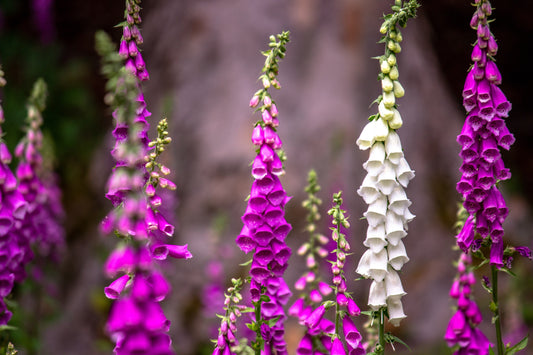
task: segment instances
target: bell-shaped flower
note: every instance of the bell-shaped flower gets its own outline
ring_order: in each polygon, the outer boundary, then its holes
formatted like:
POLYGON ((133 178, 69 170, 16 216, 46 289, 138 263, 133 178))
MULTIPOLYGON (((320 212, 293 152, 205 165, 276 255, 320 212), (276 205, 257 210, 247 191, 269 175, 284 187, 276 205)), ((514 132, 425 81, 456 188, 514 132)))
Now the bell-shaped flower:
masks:
POLYGON ((353 348, 354 348, 358 347, 360 342, 362 339, 362 337, 360 333, 355 325, 349 316, 344 316, 342 322, 343 326, 343 330, 347 344, 353 348))
POLYGON ((483 80, 481 81, 480 81, 478 86, 477 89, 477 98, 479 102, 485 103, 491 100, 491 87, 492 85, 487 80, 483 80))
POLYGON ((400 321, 406 317, 403 310, 403 306, 400 297, 391 297, 387 299, 387 309, 389 316, 389 322, 395 326, 399 326, 400 321))
POLYGON ((368 226, 365 242, 364 240, 363 245, 370 249, 373 253, 377 253, 381 251, 388 243, 385 238, 385 223, 381 223, 375 226, 368 226))
POLYGON ((126 274, 120 277, 114 281, 107 287, 103 290, 107 298, 112 299, 118 299, 120 295, 125 288, 127 284, 130 279, 130 276, 126 274))
POLYGON ((367 174, 364 179, 361 185, 357 191, 358 194, 362 197, 366 204, 370 204, 374 202, 381 194, 377 186, 377 177, 367 174))
POLYGON ((462 94, 464 99, 465 98, 466 98, 474 96, 477 91, 477 80, 474 78, 473 71, 469 71, 466 78, 462 94))
POLYGON ((482 140, 480 148, 480 155, 486 162, 490 164, 494 163, 494 161, 500 158, 500 153, 496 142, 493 138, 490 138, 482 140))
POLYGON ((500 117, 508 117, 509 112, 512 107, 511 103, 509 102, 500 88, 496 85, 491 85, 491 93, 493 102, 493 106, 500 117))
POLYGON ((273 175, 278 176, 283 175, 284 173, 284 171, 283 164, 278 155, 278 154, 275 153, 272 161, 270 164, 270 170, 273 175))
POLYGON ((149 276, 149 280, 151 287, 152 295, 155 301, 159 302, 165 299, 166 295, 170 292, 170 285, 163 275, 158 272, 154 272, 149 276))
POLYGON ((382 281, 387 273, 387 253, 386 249, 382 249, 379 253, 375 253, 370 249, 365 252, 361 258, 356 271, 358 273, 365 277, 369 277, 377 281, 382 281))
MULTIPOLYGON (((383 92, 382 96, 383 98, 380 104, 383 103, 383 105, 385 108, 390 110, 395 104, 395 96, 393 92, 391 91, 387 92, 383 92)), ((382 117, 386 120, 391 119, 393 114, 389 114, 388 116, 384 116, 382 117), (385 118, 388 117, 390 118, 385 118)), ((380 114, 381 116, 381 111, 380 114)))
POLYGON ((369 226, 376 226, 386 220, 387 210, 387 197, 381 194, 375 201, 370 204, 367 210, 364 215, 368 222, 369 226))
POLYGON ((240 233, 236 238, 236 243, 243 252, 247 253, 252 250, 256 248, 257 244, 252 236, 250 231, 248 227, 245 225, 242 229, 240 233))
POLYGON ((384 279, 387 299, 397 297, 395 298, 400 298, 406 294, 404 290, 402 285, 401 280, 396 270, 389 266, 386 274, 384 279))
POLYGON ((248 202, 249 205, 252 210, 258 213, 262 213, 265 209, 268 204, 268 202, 265 195, 260 192, 259 189, 252 189, 250 193, 250 196, 248 202))
POLYGON ((383 170, 378 176, 377 179, 377 186, 384 195, 389 195, 398 184, 396 178, 395 165, 388 159, 384 161, 383 170))
POLYGON ((394 115, 394 111, 392 109, 394 105, 393 101, 391 106, 391 100, 395 101, 394 100, 394 94, 391 92, 387 93, 384 94, 388 96, 387 104, 384 99, 379 103, 378 108, 379 116, 386 121, 388 121, 392 119, 394 115))
POLYGON ((457 136, 457 142, 462 145, 462 146, 467 148, 471 146, 475 141, 475 137, 471 125, 465 122, 462 129, 461 133, 457 136))
POLYGON ((280 181, 274 176, 270 175, 266 175, 261 178, 262 179, 256 180, 254 181, 252 185, 252 190, 257 189, 258 189, 260 193, 266 195, 273 189, 276 184, 276 181, 280 181))
POLYGON ((169 256, 179 259, 187 259, 192 258, 192 254, 188 250, 188 244, 182 245, 159 244, 152 247, 152 256, 157 260, 165 260, 169 256))
POLYGON ((498 138, 498 145, 507 150, 509 150, 511 145, 515 142, 515 140, 514 135, 510 133, 506 125, 504 125, 501 129, 498 138))
POLYGON ((397 109, 393 108, 392 110, 393 112, 393 116, 388 123, 390 128, 394 130, 396 130, 402 127, 403 123, 403 121, 399 112, 397 109))
POLYGON ((258 155, 262 160, 265 163, 273 162, 274 160, 274 156, 278 156, 277 155, 271 147, 271 146, 267 144, 263 144, 261 147, 258 155))
POLYGON ((299 355, 312 355, 314 354, 312 340, 311 336, 307 333, 301 340, 296 350, 296 354, 299 355))
POLYGON ((494 61, 490 60, 489 60, 486 65, 485 71, 485 75, 488 80, 497 85, 501 84, 501 80, 502 80, 501 74, 494 61))
POLYGON ((378 282, 374 280, 370 287, 369 295, 368 304, 372 309, 372 310, 376 311, 383 307, 387 307, 386 292, 384 281, 378 282))
POLYGON ((478 101, 479 112, 479 116, 484 120, 488 122, 490 122, 493 118, 495 114, 495 110, 493 106, 493 104, 491 100, 489 100, 485 102, 478 101))
POLYGON ((285 191, 281 183, 277 177, 275 177, 274 180, 274 185, 271 191, 268 193, 267 198, 270 203, 275 206, 280 206, 283 202, 287 196, 285 191))
POLYGON ((405 158, 401 158, 397 166, 395 168, 395 172, 397 180, 405 189, 408 185, 410 180, 414 178, 415 174, 413 170, 412 171, 408 163, 405 158))
MULTIPOLYGON (((258 155, 254 160, 252 166, 251 172, 254 179, 262 179, 267 175, 268 171, 268 167, 266 163, 265 163, 260 155, 258 155)), ((263 146, 267 146, 265 145, 263 144, 263 146)))
POLYGON ((401 240, 395 245, 390 244, 387 248, 389 263, 392 268, 399 271, 403 266, 403 265, 409 261, 404 244, 401 240))
POLYGON ((255 230, 254 236, 254 240, 259 246, 263 246, 264 247, 268 245, 274 237, 274 235, 270 226, 266 224, 263 224, 255 230))
POLYGON ((385 149, 385 145, 381 142, 376 142, 371 147, 369 155, 369 159, 363 164, 363 168, 369 173, 367 175, 376 176, 382 171, 383 167, 383 162, 384 164, 386 154, 385 149))
POLYGON ((401 186, 397 185, 388 197, 389 203, 388 209, 392 211, 398 215, 403 215, 406 209, 411 205, 411 201, 408 199, 404 190, 401 186))
POLYGON ((404 229, 404 222, 400 216, 389 210, 386 215, 385 226, 386 238, 391 245, 397 245, 401 239, 408 235, 404 229))
POLYGON ((331 355, 346 355, 346 351, 342 342, 338 337, 336 337, 332 340, 331 355))
POLYGON ((245 212, 241 218, 243 222, 250 230, 254 230, 262 225, 263 225, 264 221, 263 219, 263 215, 252 209, 253 208, 249 205, 248 205, 245 211, 245 212))
POLYGON ((391 130, 385 141, 385 150, 387 155, 387 159, 391 161, 393 164, 397 165, 402 157, 404 156, 399 135, 393 130, 391 130))

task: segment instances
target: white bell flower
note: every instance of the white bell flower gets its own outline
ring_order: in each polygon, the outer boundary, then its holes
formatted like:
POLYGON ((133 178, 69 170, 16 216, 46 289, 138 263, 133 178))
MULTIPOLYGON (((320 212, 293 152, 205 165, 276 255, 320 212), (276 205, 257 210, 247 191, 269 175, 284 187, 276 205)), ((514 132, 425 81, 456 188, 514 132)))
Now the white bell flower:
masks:
POLYGON ((357 192, 364 200, 366 204, 370 204, 374 202, 378 197, 382 195, 378 188, 376 184, 377 182, 377 178, 368 174, 367 174, 357 192))
POLYGON ((404 313, 403 308, 403 306, 401 301, 401 297, 391 297, 386 300, 389 317, 389 322, 395 326, 399 326, 401 320, 407 317, 404 313))
POLYGON ((401 280, 397 272, 390 266, 389 266, 386 274, 384 279, 387 298, 388 299, 392 297, 400 297, 406 294, 404 290, 402 285, 401 280))
POLYGON ((377 253, 381 251, 388 243, 385 238, 385 225, 386 224, 382 223, 374 227, 372 226, 368 226, 366 238, 363 245, 370 249, 373 253, 377 253))
POLYGON ((392 109, 395 104, 395 96, 393 92, 391 91, 387 92, 383 92, 383 98, 382 102, 385 107, 386 108, 390 110, 391 109, 392 109))
POLYGON ((383 164, 386 156, 385 145, 381 142, 375 142, 370 149, 369 158, 363 165, 363 168, 367 171, 369 175, 376 176, 383 170, 383 164))
POLYGON ((404 157, 404 155, 399 135, 393 130, 388 133, 389 134, 385 142, 385 149, 387 157, 393 164, 397 165, 402 157, 404 157))
POLYGON ((386 234, 386 238, 391 245, 397 245, 401 239, 405 237, 407 234, 404 228, 403 218, 391 211, 387 211, 385 226, 386 234))
POLYGON ((401 240, 395 245, 389 244, 387 248, 389 263, 392 268, 399 271, 403 266, 403 265, 409 261, 404 244, 401 240))
POLYGON ((369 225, 373 226, 377 226, 378 224, 382 223, 386 220, 387 210, 387 196, 381 195, 373 202, 369 206, 367 210, 364 215, 367 220, 369 225))
POLYGON ((389 121, 389 127, 394 130, 401 128, 403 124, 403 121, 399 112, 397 109, 393 108, 392 110, 393 114, 392 118, 389 121))
POLYGON ((386 195, 389 195, 398 184, 396 178, 396 174, 394 165, 387 159, 384 163, 382 172, 378 175, 377 180, 377 185, 381 192, 386 195))
POLYGON ((385 105, 384 101, 381 101, 378 106, 378 110, 380 117, 381 117, 386 121, 388 121, 394 118, 394 113, 393 109, 387 108, 385 105))
POLYGON ((373 281, 370 287, 369 295, 368 304, 374 311, 376 311, 383 307, 387 306, 386 293, 384 282, 382 280, 381 282, 373 281))
POLYGON ((411 169, 408 163, 405 158, 401 158, 397 166, 395 167, 396 177, 398 181, 402 186, 406 188, 408 186, 409 182, 415 175, 414 171, 412 170, 411 169))
POLYGON ((411 205, 411 201, 408 199, 404 190, 401 186, 397 185, 388 197, 389 203, 388 209, 392 211, 398 215, 404 215, 406 209, 411 205))
POLYGON ((380 252, 376 253, 369 249, 365 252, 361 258, 357 267, 356 272, 366 278, 371 278, 377 281, 382 281, 387 273, 387 264, 388 260, 387 256, 387 252, 384 247, 380 252))

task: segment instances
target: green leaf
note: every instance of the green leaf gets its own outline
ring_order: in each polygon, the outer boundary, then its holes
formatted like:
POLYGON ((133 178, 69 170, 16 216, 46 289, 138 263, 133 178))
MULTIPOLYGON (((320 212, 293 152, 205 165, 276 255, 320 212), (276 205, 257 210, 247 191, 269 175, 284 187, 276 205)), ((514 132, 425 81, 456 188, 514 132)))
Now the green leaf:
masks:
POLYGON ((410 347, 402 340, 394 335, 390 334, 392 333, 387 333, 385 337, 386 342, 389 343, 393 343, 395 342, 400 344, 404 346, 410 351, 412 351, 410 347))
POLYGON ((517 275, 509 269, 505 267, 500 268, 500 271, 502 271, 508 274, 513 277, 517 277, 517 275))
POLYGON ((513 355, 519 351, 525 349, 528 343, 528 335, 525 337, 519 342, 513 346, 507 349, 506 348, 505 355, 513 355))
POLYGON ((492 347, 489 347, 489 355, 495 355, 494 351, 492 347))
POLYGON ((251 264, 253 259, 251 259, 241 264, 238 265, 240 266, 247 266, 251 264))

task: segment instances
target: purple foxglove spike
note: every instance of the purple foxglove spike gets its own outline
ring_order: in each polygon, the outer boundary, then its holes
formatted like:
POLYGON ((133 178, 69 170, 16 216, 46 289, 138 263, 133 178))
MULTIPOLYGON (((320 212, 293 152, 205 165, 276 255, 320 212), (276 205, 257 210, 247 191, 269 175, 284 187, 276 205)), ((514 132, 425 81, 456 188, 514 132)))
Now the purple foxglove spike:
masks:
POLYGON ((476 214, 476 229, 477 233, 479 233, 481 237, 485 238, 489 236, 490 230, 489 222, 484 215, 481 212, 476 214))
POLYGON ((480 209, 480 205, 479 202, 477 202, 471 194, 470 194, 466 196, 464 204, 465 209, 470 213, 468 214, 474 214, 480 209))
POLYGON ((481 187, 476 185, 468 195, 469 196, 475 200, 476 202, 481 203, 484 201, 488 194, 488 192, 481 187))
POLYGON ((262 213, 268 205, 268 201, 263 193, 262 195, 258 189, 252 189, 250 195, 250 197, 248 203, 251 209, 256 212, 258 213, 262 213))
MULTIPOLYGON (((260 180, 264 178, 268 173, 268 167, 264 160, 259 154, 254 160, 252 166, 251 173, 254 178, 260 180)), ((268 146, 264 144, 263 143, 262 147, 268 146)))
MULTIPOLYGON (((496 112, 493 106, 493 101, 489 100, 485 102, 479 101, 479 116, 484 120, 488 122, 490 122, 493 118, 496 112)), ((485 122, 482 123, 485 124, 485 122)))
POLYGON ((257 245, 253 238, 252 237, 249 229, 247 226, 243 226, 241 233, 237 236, 236 241, 236 242, 239 247, 243 252, 247 253, 255 249, 257 245))
POLYGON ((296 350, 296 354, 299 355, 312 355, 314 354, 311 336, 307 334, 302 338, 296 350))
POLYGON ((509 111, 511 110, 512 106, 500 88, 496 85, 492 84, 491 87, 491 95, 493 99, 493 105, 496 110, 496 113, 501 117, 508 117, 509 111))
POLYGON ((130 276, 126 274, 114 281, 107 287, 104 290, 106 297, 110 299, 118 299, 120 295, 125 288, 130 278, 130 276))
POLYGON ((280 176, 280 175, 284 174, 283 164, 280 159, 278 155, 275 152, 274 154, 273 161, 269 164, 271 173, 276 176, 280 176))
MULTIPOLYGON (((264 143, 264 132, 262 127, 260 126, 262 125, 258 125, 256 126, 255 126, 253 131, 252 133, 252 137, 251 139, 253 144, 256 145, 260 146, 261 145, 264 143)), ((257 97, 258 100, 258 96, 254 96, 255 99, 257 97)))
POLYGON ((457 137, 457 142, 465 148, 471 147, 472 145, 475 141, 475 135, 474 133, 471 125, 465 122, 462 129, 461 133, 457 137))
POLYGON ((480 48, 478 44, 476 44, 473 49, 471 55, 471 60, 475 62, 477 62, 481 61, 482 57, 484 54, 484 53, 480 48))
POLYGON ((483 214, 486 219, 491 223, 495 221, 499 215, 498 200, 502 198, 499 190, 495 186, 489 191, 488 195, 483 204, 483 214))
POLYGON ((474 78, 479 81, 483 79, 485 75, 485 68, 479 66, 477 62, 475 62, 473 67, 472 69, 474 78))
POLYGON ((500 133, 500 132, 505 124, 504 120, 498 117, 494 117, 491 122, 488 123, 486 127, 494 136, 499 137, 500 133))
POLYGON ((507 150, 509 150, 511 145, 515 142, 515 139, 514 135, 510 133, 506 125, 503 125, 500 130, 500 133, 498 137, 498 145, 507 150))
POLYGON ((465 99, 470 97, 474 97, 477 91, 477 82, 475 78, 474 77, 474 73, 472 69, 468 74, 466 78, 462 94, 465 99))
POLYGON ((325 313, 325 309, 324 305, 322 305, 317 308, 305 319, 304 324, 305 325, 312 329, 317 328, 321 321, 325 313))
POLYGON ((267 144, 263 144, 260 149, 259 155, 264 163, 267 163, 275 161, 274 160, 274 156, 278 156, 277 155, 271 147, 271 146, 267 144))
POLYGON ((264 223, 262 214, 257 212, 249 205, 248 205, 244 214, 241 218, 243 222, 250 230, 254 230, 261 226, 264 223))
POLYGON ((262 118, 265 125, 272 125, 273 122, 273 118, 270 112, 268 112, 270 111, 265 109, 265 110, 262 111, 262 118))
POLYGON ((157 272, 153 272, 149 277, 149 281, 151 285, 152 293, 153 297, 156 302, 159 302, 165 299, 166 295, 169 293, 171 288, 169 283, 161 273, 157 272))
POLYGON ((499 268, 504 265, 503 264, 503 240, 500 238, 497 242, 493 241, 490 251, 490 261, 491 265, 493 265, 499 268))
POLYGON ((250 270, 250 274, 255 281, 256 279, 256 282, 261 283, 270 276, 270 271, 264 267, 257 265, 253 265, 252 263, 252 266, 250 270))
POLYGON ((122 40, 120 43, 119 48, 119 54, 122 58, 126 58, 129 56, 128 49, 128 43, 126 40, 122 40))
POLYGON ((263 225, 257 228, 253 234, 254 240, 257 244, 257 245, 261 246, 266 247, 274 237, 271 227, 265 224, 263 224, 263 225))
POLYGON ((480 150, 480 155, 486 162, 490 164, 494 163, 497 159, 500 159, 500 153, 496 143, 495 139, 491 138, 487 138, 489 139, 482 140, 480 150))
POLYGON ((461 180, 457 183, 456 188, 457 191, 464 196, 464 195, 468 194, 472 191, 473 187, 473 182, 474 180, 472 176, 468 178, 463 175, 461 178, 461 180))
POLYGON ((484 167, 480 166, 478 172, 477 180, 476 185, 480 187, 484 190, 488 190, 494 185, 496 181, 494 177, 493 171, 492 167, 491 169, 487 169, 484 167))
POLYGON ((336 337, 332 340, 331 355, 346 355, 346 351, 342 342, 338 337, 336 337))
POLYGON ((478 108, 476 108, 470 112, 467 117, 465 123, 470 125, 473 131, 475 132, 479 130, 485 123, 485 122, 481 116, 478 108))
POLYGON ((478 85, 477 90, 477 98, 480 102, 484 103, 490 100, 491 98, 491 85, 489 81, 487 80, 481 80, 478 85))
POLYGON ((498 85, 502 83, 501 82, 502 78, 498 68, 497 67, 495 62, 491 60, 490 59, 487 63, 485 70, 485 74, 486 78, 494 84, 498 85))
POLYGON ((278 206, 268 206, 265 211, 264 214, 264 219, 269 226, 273 227, 273 228, 279 224, 281 218, 282 220, 284 213, 284 212, 282 208, 278 206))
POLYGON ((259 265, 264 266, 268 265, 274 258, 274 254, 270 248, 266 247, 257 247, 254 254, 254 261, 258 261, 259 265))

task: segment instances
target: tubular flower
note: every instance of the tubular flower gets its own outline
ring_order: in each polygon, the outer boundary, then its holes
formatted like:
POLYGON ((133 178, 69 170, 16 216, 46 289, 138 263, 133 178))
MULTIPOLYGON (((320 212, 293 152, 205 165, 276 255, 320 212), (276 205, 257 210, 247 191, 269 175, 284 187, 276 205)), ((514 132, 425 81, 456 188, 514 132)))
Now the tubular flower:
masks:
POLYGON ((247 207, 242 218, 244 226, 236 241, 237 245, 246 253, 254 251, 250 270, 251 282, 250 290, 252 302, 261 309, 261 316, 256 330, 259 338, 264 340, 264 353, 287 354, 284 336, 284 321, 286 317, 283 308, 291 294, 283 278, 292 251, 284 242, 292 226, 285 221, 285 205, 289 199, 278 177, 284 173, 282 161, 283 154, 278 152, 282 143, 276 131, 279 121, 278 112, 275 104, 267 90, 271 86, 279 88, 279 83, 276 78, 278 71, 278 57, 283 58, 285 54, 285 46, 289 39, 287 31, 275 37, 270 37, 270 50, 264 53, 266 58, 261 79, 264 87, 255 94, 250 103, 251 107, 257 107, 262 100, 263 104, 259 109, 262 113, 262 121, 257 122, 252 135, 252 141, 258 148, 258 153, 252 165, 252 174, 254 178, 247 207), (265 321, 279 318, 274 325, 270 327, 265 321))
MULTIPOLYGON (((27 204, 23 196, 18 190, 18 183, 16 178, 8 166, 12 157, 5 143, 2 139, 3 134, 1 126, 5 119, 2 107, 0 104, 0 219, 0 326, 8 323, 12 315, 11 311, 8 310, 4 300, 11 292, 16 278, 20 273, 20 265, 29 259, 31 250, 27 245, 25 237, 23 240, 19 233, 13 233, 13 229, 16 229, 15 225, 21 224, 25 216, 27 208, 27 204)), ((4 74, 0 67, 0 87, 5 86, 4 74)))
POLYGON ((463 128, 456 141, 462 146, 460 155, 463 160, 460 170, 462 175, 456 189, 464 198, 463 205, 470 215, 463 228, 457 236, 457 244, 466 253, 476 245, 474 236, 476 232, 491 245, 490 263, 500 268, 503 264, 503 223, 509 212, 504 199, 496 183, 510 178, 511 174, 505 166, 501 157, 500 148, 508 150, 515 140, 507 128, 504 120, 508 115, 511 108, 511 104, 498 86, 501 82, 501 76, 494 60, 497 50, 497 44, 490 30, 488 18, 492 11, 489 1, 483 0, 475 2, 476 10, 470 24, 477 33, 477 40, 472 51, 473 65, 467 75, 463 91, 463 102, 467 115, 463 128))
POLYGON ((458 263, 458 276, 454 281, 450 290, 450 296, 457 301, 457 310, 450 320, 444 337, 450 347, 454 347, 457 350, 453 354, 472 354, 485 355, 489 354, 489 347, 492 345, 484 334, 477 327, 482 320, 481 312, 473 298, 472 293, 472 289, 475 282, 475 277, 470 267, 472 262, 470 255, 462 253, 458 263))
MULTIPOLYGON (((114 135, 117 140, 111 155, 118 161, 109 179, 107 196, 115 207, 103 221, 102 229, 105 234, 113 232, 123 240, 109 256, 105 269, 108 276, 117 278, 105 290, 106 297, 116 300, 112 306, 107 325, 107 329, 116 344, 114 351, 118 354, 136 354, 149 352, 155 354, 174 354, 168 332, 170 323, 163 313, 160 304, 170 290, 170 286, 158 269, 157 261, 171 257, 181 259, 187 259, 193 257, 186 246, 168 244, 167 239, 174 234, 174 227, 161 212, 164 204, 159 189, 174 190, 177 186, 165 177, 171 171, 156 160, 170 142, 166 119, 160 121, 157 128, 158 136, 154 141, 145 143, 148 124, 145 119, 145 103, 141 99, 140 80, 115 52, 115 48, 105 34, 99 33, 97 39, 97 48, 104 59, 103 72, 108 75, 109 81, 116 84, 115 91, 109 94, 116 123, 114 135)), ((138 1, 127 0, 126 5, 126 24, 140 24, 138 1)))
POLYGON ((404 190, 414 175, 405 158, 397 130, 402 126, 403 122, 395 101, 404 95, 404 90, 399 81, 399 73, 397 63, 397 55, 401 50, 400 44, 402 37, 396 24, 404 25, 408 17, 414 17, 418 6, 415 1, 409 1, 403 9, 385 17, 385 21, 380 31, 384 34, 385 52, 379 59, 380 63, 382 94, 377 100, 378 106, 378 113, 370 117, 370 121, 363 129, 356 143, 361 150, 369 150, 369 158, 363 165, 367 174, 357 192, 369 206, 364 215, 368 223, 366 238, 363 244, 368 248, 361 258, 356 271, 364 277, 372 279, 369 295, 368 305, 375 311, 387 308, 390 322, 397 326, 405 316, 400 298, 405 295, 398 272, 409 259, 402 240, 407 234, 407 225, 415 216, 408 210, 411 203, 404 190))

